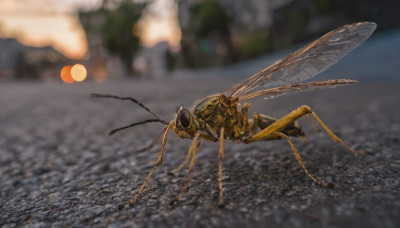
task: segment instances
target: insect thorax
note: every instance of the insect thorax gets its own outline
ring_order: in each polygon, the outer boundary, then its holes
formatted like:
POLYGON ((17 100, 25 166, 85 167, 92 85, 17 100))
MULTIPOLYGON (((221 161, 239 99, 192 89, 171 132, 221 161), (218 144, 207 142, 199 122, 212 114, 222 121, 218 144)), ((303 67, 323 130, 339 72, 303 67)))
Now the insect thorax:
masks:
POLYGON ((219 135, 222 127, 224 126, 225 138, 238 139, 242 139, 243 125, 243 119, 241 114, 238 108, 238 101, 233 101, 224 95, 219 95, 221 96, 212 97, 204 101, 200 105, 196 107, 194 111, 194 115, 199 122, 200 130, 208 131, 209 130, 218 135, 219 135))

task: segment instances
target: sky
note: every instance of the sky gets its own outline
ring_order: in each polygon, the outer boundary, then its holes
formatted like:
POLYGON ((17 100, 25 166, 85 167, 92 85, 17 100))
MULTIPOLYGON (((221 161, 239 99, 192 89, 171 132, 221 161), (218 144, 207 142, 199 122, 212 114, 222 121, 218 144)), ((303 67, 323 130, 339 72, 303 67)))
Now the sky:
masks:
MULTIPOLYGON (((77 9, 93 9, 100 6, 102 0, 87 0, 83 1, 77 0, 0 0, 0 38, 16 38, 25 45, 37 47, 51 45, 69 58, 80 59, 84 57, 87 51, 86 37, 83 29, 79 22, 77 14, 77 9)), ((175 14, 176 6, 173 0, 153 0, 149 8, 149 12, 163 12, 155 14, 147 14, 140 23, 142 29, 141 40, 144 46, 150 47, 162 41, 168 41, 172 47, 179 47, 180 33, 175 14)))

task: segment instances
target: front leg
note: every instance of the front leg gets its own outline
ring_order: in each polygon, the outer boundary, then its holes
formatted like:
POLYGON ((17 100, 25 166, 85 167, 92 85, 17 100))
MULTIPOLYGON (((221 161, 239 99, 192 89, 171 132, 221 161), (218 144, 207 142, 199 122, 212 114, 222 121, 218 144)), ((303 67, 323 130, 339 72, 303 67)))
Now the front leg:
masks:
POLYGON ((155 164, 154 165, 153 169, 151 171, 148 175, 141 187, 139 191, 136 195, 130 202, 131 205, 135 204, 135 203, 142 193, 146 185, 150 178, 157 168, 161 165, 163 157, 166 141, 168 133, 171 128, 174 124, 174 123, 175 122, 171 121, 165 131, 161 147, 161 151, 155 164))
POLYGON ((170 205, 171 205, 180 200, 183 196, 188 190, 188 184, 191 178, 191 176, 193 172, 196 159, 196 156, 198 152, 200 147, 201 141, 198 141, 198 140, 200 133, 197 133, 193 141, 188 153, 188 156, 192 156, 189 170, 185 183, 183 190, 174 200, 170 201, 170 205))
MULTIPOLYGON (((178 172, 188 163, 191 156, 191 154, 193 150, 193 148, 192 148, 194 144, 192 144, 184 161, 175 169, 171 171, 171 173, 175 173, 178 172)), ((218 141, 218 138, 215 138, 213 135, 205 133, 198 133, 198 136, 195 137, 199 137, 209 141, 216 142, 218 141)))

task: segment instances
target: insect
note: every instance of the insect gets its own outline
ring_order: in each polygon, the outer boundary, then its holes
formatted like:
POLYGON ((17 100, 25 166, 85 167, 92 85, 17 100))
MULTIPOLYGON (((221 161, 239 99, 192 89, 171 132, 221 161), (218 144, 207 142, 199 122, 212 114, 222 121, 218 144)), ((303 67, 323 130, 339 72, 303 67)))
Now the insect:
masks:
POLYGON ((353 153, 361 153, 348 146, 327 127, 310 107, 303 105, 278 120, 264 114, 254 113, 252 119, 248 117, 249 102, 242 105, 239 103, 259 97, 266 99, 309 90, 328 88, 356 83, 358 81, 346 79, 339 79, 311 82, 300 82, 311 78, 325 70, 363 42, 372 34, 376 27, 376 23, 368 22, 358 22, 341 27, 330 32, 306 46, 292 53, 244 81, 236 85, 225 92, 203 98, 196 102, 192 109, 181 107, 177 109, 175 119, 169 122, 163 120, 143 104, 134 98, 99 94, 92 94, 92 97, 128 100, 137 104, 154 116, 154 118, 134 123, 124 127, 118 128, 109 133, 112 134, 123 129, 151 122, 159 122, 167 126, 164 131, 160 153, 156 162, 135 197, 129 203, 134 204, 141 195, 148 181, 162 161, 168 132, 172 130, 182 138, 193 139, 185 160, 175 171, 180 169, 190 161, 190 166, 183 190, 171 203, 179 201, 188 190, 188 185, 194 168, 196 156, 203 141, 219 142, 219 194, 218 205, 224 205, 222 177, 222 165, 224 154, 224 141, 229 139, 237 143, 250 143, 262 140, 271 140, 284 139, 289 143, 297 160, 307 176, 320 186, 327 187, 328 183, 320 181, 308 172, 296 148, 290 138, 305 135, 296 120, 304 116, 308 117, 312 126, 311 116, 315 119, 334 141, 353 153), (264 86, 278 86, 267 90, 264 86))

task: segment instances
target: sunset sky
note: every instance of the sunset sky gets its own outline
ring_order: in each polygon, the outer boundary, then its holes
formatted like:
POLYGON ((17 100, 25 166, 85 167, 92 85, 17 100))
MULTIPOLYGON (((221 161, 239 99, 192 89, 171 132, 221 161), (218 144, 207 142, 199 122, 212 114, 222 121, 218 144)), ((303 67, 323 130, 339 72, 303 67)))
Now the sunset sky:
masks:
MULTIPOLYGON (((92 9, 97 7, 101 4, 102 0, 88 0, 84 1, 72 0, 0 0, 0 38, 17 38, 21 43, 31 46, 42 46, 51 45, 68 57, 76 59, 83 58, 87 50, 86 38, 83 29, 80 25, 76 11, 81 8, 88 9, 92 9)), ((160 13, 145 16, 141 22, 142 32, 141 38, 144 46, 152 46, 161 41, 168 41, 172 46, 178 47, 180 38, 180 32, 175 15, 176 9, 174 0, 154 0, 150 7, 151 11, 160 13)))

